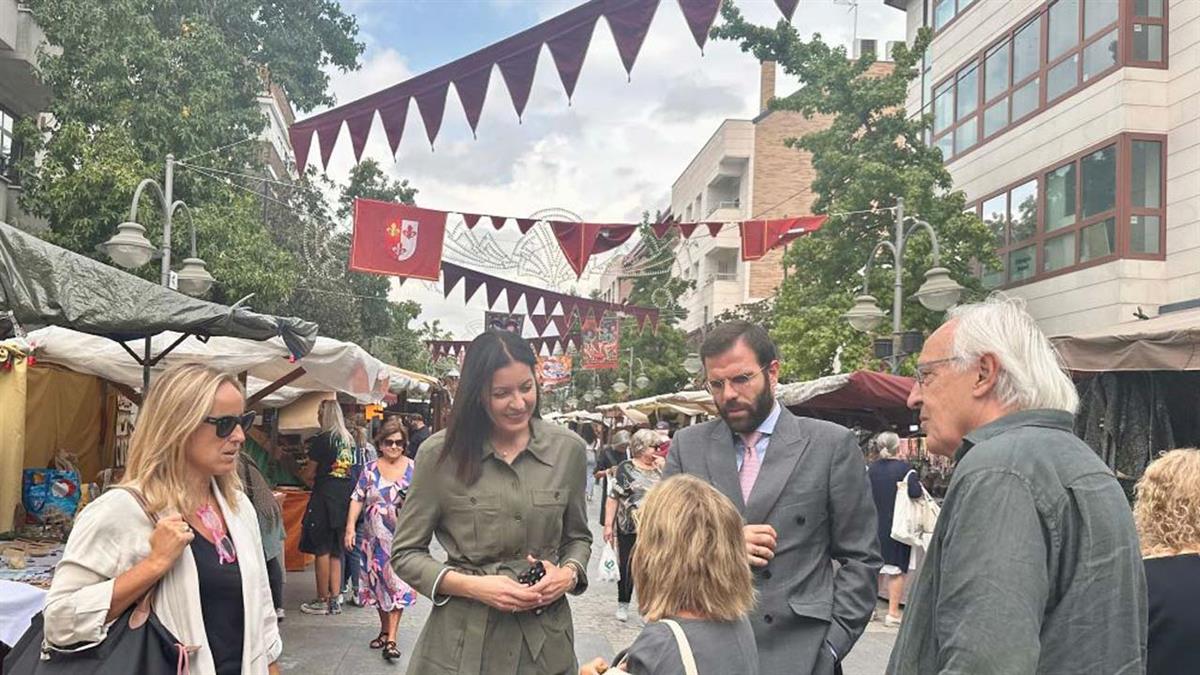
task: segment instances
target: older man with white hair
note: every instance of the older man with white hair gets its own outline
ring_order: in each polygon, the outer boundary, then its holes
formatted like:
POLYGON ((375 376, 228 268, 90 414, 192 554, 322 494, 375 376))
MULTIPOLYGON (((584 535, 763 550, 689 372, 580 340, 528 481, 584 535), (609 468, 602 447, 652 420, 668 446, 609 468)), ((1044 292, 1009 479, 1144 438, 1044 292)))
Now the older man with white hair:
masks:
POLYGON ((973 674, 1132 675, 1146 672, 1147 608, 1145 579, 1131 512, 1117 481, 1094 452, 1071 433, 1078 397, 1053 348, 1019 301, 996 296, 983 303, 958 307, 926 343, 917 366, 917 382, 907 403, 919 411, 930 453, 955 456, 957 466, 887 671, 891 675, 973 674))

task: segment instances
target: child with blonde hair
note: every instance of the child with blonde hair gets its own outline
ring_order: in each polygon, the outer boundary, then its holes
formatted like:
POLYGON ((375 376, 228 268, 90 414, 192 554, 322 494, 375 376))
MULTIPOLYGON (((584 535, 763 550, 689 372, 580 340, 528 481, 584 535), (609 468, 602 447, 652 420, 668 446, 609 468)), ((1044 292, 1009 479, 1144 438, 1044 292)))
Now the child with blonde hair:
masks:
POLYGON ((748 615, 756 600, 750 570, 746 563, 743 535, 744 522, 735 506, 717 490, 693 476, 680 475, 665 480, 649 492, 641 509, 638 543, 633 553, 632 571, 639 598, 639 608, 648 623, 632 645, 615 659, 616 669, 600 658, 581 668, 581 675, 628 673, 632 675, 759 675, 757 648, 748 615))

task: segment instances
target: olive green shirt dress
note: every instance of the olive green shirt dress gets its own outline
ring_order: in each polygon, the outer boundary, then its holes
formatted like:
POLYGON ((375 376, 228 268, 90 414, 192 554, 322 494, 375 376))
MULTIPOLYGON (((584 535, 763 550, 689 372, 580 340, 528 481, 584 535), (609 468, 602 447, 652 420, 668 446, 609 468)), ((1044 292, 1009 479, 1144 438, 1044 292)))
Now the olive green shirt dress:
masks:
MULTIPOLYGON (((485 445, 481 479, 469 487, 456 479, 451 461, 440 465, 445 433, 439 431, 422 444, 407 499, 399 514, 390 562, 398 576, 420 593, 434 600, 434 607, 415 646, 407 673, 414 675, 572 675, 578 672, 571 613, 565 596, 540 612, 506 613, 467 598, 439 595, 438 586, 450 569, 464 574, 517 576, 528 568, 527 555, 561 564, 571 559, 586 571, 592 539, 585 512, 586 446, 581 438, 564 428, 536 419, 531 422, 532 435, 528 446, 509 465, 495 455, 490 443, 485 445), (430 539, 435 534, 448 554, 445 564, 430 556, 430 539)), ((587 588, 587 580, 581 576, 572 594, 580 594, 587 588)))

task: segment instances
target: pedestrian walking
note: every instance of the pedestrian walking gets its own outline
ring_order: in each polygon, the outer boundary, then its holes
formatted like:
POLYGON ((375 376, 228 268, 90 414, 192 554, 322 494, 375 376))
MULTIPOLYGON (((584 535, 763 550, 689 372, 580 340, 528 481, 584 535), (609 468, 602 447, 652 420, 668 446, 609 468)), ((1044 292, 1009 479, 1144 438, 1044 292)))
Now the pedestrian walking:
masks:
POLYGON ((634 577, 631 573, 631 562, 636 543, 640 508, 648 492, 662 480, 662 471, 656 454, 659 437, 654 431, 643 429, 633 434, 630 446, 631 459, 622 462, 617 466, 608 498, 607 517, 603 533, 606 543, 617 548, 620 576, 618 583, 618 607, 615 618, 623 622, 628 620, 628 611, 634 589, 634 577))
POLYGON ((577 671, 571 611, 564 595, 582 593, 587 587, 586 566, 591 550, 591 534, 587 523, 584 490, 586 463, 584 441, 569 430, 540 420, 535 353, 515 332, 488 330, 469 345, 447 429, 432 435, 421 448, 408 498, 399 515, 391 562, 398 576, 435 603, 411 656, 409 674, 572 675, 577 671), (428 546, 435 532, 446 551, 446 562, 431 557, 428 546))
MULTIPOLYGON (((361 606, 359 600, 359 581, 362 569, 368 563, 363 554, 364 547, 362 522, 364 515, 361 509, 355 525, 358 539, 354 547, 344 552, 343 557, 344 562, 341 584, 341 597, 351 604, 361 606)), ((354 458, 350 473, 351 485, 356 485, 366 465, 379 459, 379 454, 376 447, 369 439, 366 420, 361 416, 355 416, 352 434, 354 441, 354 458)))
POLYGON ((1200 450, 1190 448, 1170 451, 1149 465, 1137 485, 1134 517, 1140 539, 1148 590, 1148 634, 1147 675, 1173 675, 1195 671, 1200 663, 1200 450))
POLYGON ((937 673, 1080 675, 1087 673, 1130 675, 1145 672, 1147 609, 1145 576, 1132 515, 1120 485, 1095 452, 1072 433, 1078 394, 1052 346, 1019 300, 995 296, 982 303, 955 307, 948 320, 930 336, 921 353, 908 406, 919 411, 929 453, 955 457, 956 467, 887 669, 889 675, 927 675, 937 673))
MULTIPOLYGON (((742 517, 732 502, 713 487, 693 476, 676 476, 662 482, 650 492, 642 504, 638 546, 633 556, 633 573, 638 589, 640 611, 649 622, 629 648, 614 659, 620 669, 632 675, 686 675, 685 658, 695 662, 695 672, 725 675, 758 675, 760 668, 755 638, 748 616, 756 601, 752 575, 746 563, 742 517), (682 632, 682 639, 675 634, 676 627, 682 632)), ((600 658, 581 670, 581 675, 595 675, 608 665, 600 658)))
POLYGON ((300 551, 315 555, 316 598, 300 607, 303 613, 317 615, 335 615, 341 613, 340 593, 342 589, 342 550, 350 498, 354 485, 351 476, 354 459, 354 441, 346 427, 341 409, 337 401, 332 399, 321 402, 318 416, 322 432, 308 442, 308 456, 315 464, 314 483, 302 526, 300 551))
POLYGON ((416 459, 420 446, 427 440, 431 434, 431 430, 428 425, 428 421, 423 413, 409 417, 409 440, 406 454, 411 459, 416 459))
POLYGON ((239 456, 239 466, 238 471, 243 490, 253 505, 257 519, 267 568, 268 581, 277 618, 281 620, 286 616, 283 601, 283 587, 284 581, 283 560, 284 542, 286 537, 281 506, 275 498, 274 492, 255 461, 243 451, 239 456))
POLYGON ((852 431, 828 422, 796 417, 774 399, 780 366, 777 349, 761 326, 738 320, 714 327, 700 348, 707 386, 721 418, 676 432, 663 475, 692 474, 713 485, 736 505, 748 524, 744 531, 747 554, 760 599, 751 617, 763 673, 835 673, 867 625, 875 605, 877 574, 882 564, 876 532, 876 515, 861 451, 852 431))
POLYGON ((189 656, 190 671, 197 675, 274 675, 282 649, 254 505, 238 487, 238 455, 255 413, 246 411, 243 392, 235 377, 198 365, 182 365, 163 372, 149 389, 130 443, 123 487, 136 491, 145 500, 146 509, 128 489, 110 489, 79 513, 54 576, 44 612, 45 639, 52 647, 72 651, 101 648, 113 622, 157 584, 152 609, 165 628, 183 644, 197 647, 189 656), (147 517, 146 511, 159 515, 155 524, 147 517))
POLYGON ((398 514, 412 481, 413 461, 405 455, 408 439, 400 422, 391 421, 383 424, 377 436, 378 460, 365 464, 353 492, 346 523, 345 544, 346 550, 358 553, 363 561, 358 573, 357 602, 359 606, 377 608, 380 621, 380 633, 369 645, 373 649, 381 649, 383 658, 392 661, 400 657, 396 637, 403 610, 415 604, 416 595, 414 590, 397 577, 389 562, 398 514))
POLYGON ((586 444, 587 464, 587 472, 585 489, 587 501, 592 501, 595 489, 596 478, 595 477, 600 444, 594 428, 591 423, 584 423, 579 430, 579 434, 586 444))
POLYGON ((879 458, 870 464, 868 475, 876 508, 878 525, 877 535, 884 564, 880 571, 880 581, 886 585, 888 593, 888 612, 884 619, 885 625, 891 627, 899 626, 901 622, 900 607, 903 601, 906 575, 911 561, 911 546, 892 539, 891 535, 898 484, 904 481, 907 498, 914 499, 922 497, 922 489, 918 476, 909 463, 897 458, 900 440, 897 434, 889 431, 878 434, 875 439, 875 448, 879 458))
POLYGON ((611 479, 615 473, 616 466, 630 458, 629 448, 631 439, 630 431, 620 430, 613 433, 609 444, 605 446, 599 455, 595 469, 595 476, 599 482, 602 498, 600 512, 600 524, 604 525, 607 521, 608 501, 611 479))

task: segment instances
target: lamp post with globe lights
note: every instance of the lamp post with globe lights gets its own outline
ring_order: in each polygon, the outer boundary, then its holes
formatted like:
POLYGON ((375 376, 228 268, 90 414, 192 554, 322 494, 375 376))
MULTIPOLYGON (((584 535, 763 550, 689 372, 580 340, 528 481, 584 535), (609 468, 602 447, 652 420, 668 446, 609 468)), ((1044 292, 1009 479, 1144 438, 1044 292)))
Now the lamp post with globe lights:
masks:
MULTIPOLYGON (((645 374, 645 366, 644 359, 634 356, 634 349, 631 345, 630 350, 629 381, 638 389, 644 389, 650 386, 651 381, 645 374), (634 374, 635 362, 641 362, 639 373, 635 380, 634 374)), ((612 389, 617 395, 621 395, 629 390, 629 385, 623 380, 618 378, 616 382, 612 385, 612 389)))
POLYGON ((99 247, 117 265, 126 269, 136 269, 146 264, 159 252, 161 259, 160 284, 171 287, 172 220, 179 208, 187 210, 191 238, 190 257, 185 258, 177 275, 179 291, 194 297, 203 296, 213 285, 214 279, 206 268, 206 263, 197 255, 195 223, 185 201, 173 199, 175 159, 173 155, 167 155, 164 185, 160 185, 156 180, 148 178, 141 181, 136 189, 132 200, 129 219, 117 226, 118 232, 99 247), (160 253, 147 238, 145 227, 136 222, 140 198, 147 187, 152 187, 159 198, 163 208, 163 235, 160 253))
MULTIPOLYGON (((878 306, 876 298, 869 294, 868 289, 871 267, 876 256, 882 248, 891 251, 894 272, 891 352, 887 356, 893 373, 898 370, 900 361, 904 354, 900 343, 902 339, 903 271, 904 255, 909 238, 920 228, 927 231, 932 241, 933 267, 925 272, 925 281, 914 295, 923 306, 932 311, 944 311, 958 303, 964 288, 952 279, 947 268, 940 266, 940 250, 935 228, 925 221, 910 217, 912 225, 905 231, 904 198, 897 198, 894 241, 880 241, 873 250, 866 263, 862 293, 856 297, 854 306, 843 315, 854 329, 864 332, 870 332, 878 326, 886 315, 878 306)), ((910 352, 920 349, 917 341, 902 340, 910 352)))

